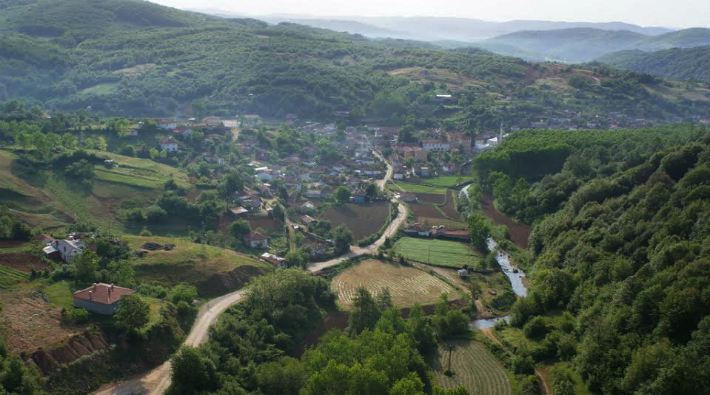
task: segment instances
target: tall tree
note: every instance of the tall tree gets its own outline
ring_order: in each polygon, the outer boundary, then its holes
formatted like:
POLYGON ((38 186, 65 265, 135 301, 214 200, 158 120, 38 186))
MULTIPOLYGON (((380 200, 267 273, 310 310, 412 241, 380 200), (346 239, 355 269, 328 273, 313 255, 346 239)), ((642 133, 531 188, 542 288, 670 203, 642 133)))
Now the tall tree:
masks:
POLYGON ((121 298, 119 307, 114 317, 117 326, 127 331, 127 332, 138 331, 147 325, 149 321, 150 307, 141 297, 135 294, 130 295, 125 295, 121 298))
POLYGON ((348 330, 352 334, 358 334, 367 329, 373 329, 380 317, 381 312, 375 300, 370 292, 364 287, 357 288, 353 303, 354 310, 350 316, 348 330))

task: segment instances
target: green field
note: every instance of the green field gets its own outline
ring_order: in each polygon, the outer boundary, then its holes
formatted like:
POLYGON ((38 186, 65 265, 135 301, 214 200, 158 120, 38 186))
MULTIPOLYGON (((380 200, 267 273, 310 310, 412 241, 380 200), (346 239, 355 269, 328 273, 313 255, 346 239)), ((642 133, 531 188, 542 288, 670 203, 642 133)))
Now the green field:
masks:
POLYGON ((440 345, 435 358, 430 362, 437 382, 445 388, 452 389, 461 386, 465 387, 470 394, 502 395, 512 395, 513 389, 506 371, 490 352, 481 343, 471 340, 455 340, 440 345), (449 345, 453 346, 451 357, 451 369, 455 374, 450 378, 443 373, 448 369, 449 345))
POLYGON ((395 243, 394 248, 395 253, 406 258, 420 262, 434 265, 447 267, 460 268, 464 265, 475 266, 477 262, 481 259, 469 245, 459 242, 405 237, 400 239, 395 243))
POLYGON ((266 269, 272 266, 248 256, 229 250, 216 247, 193 243, 186 239, 178 238, 169 238, 153 236, 149 237, 130 236, 126 235, 123 238, 132 249, 138 249, 147 242, 155 242, 163 245, 175 243, 176 247, 171 251, 152 251, 142 258, 135 256, 131 257, 131 262, 135 267, 137 281, 155 281, 167 286, 171 286, 183 283, 196 284, 207 279, 211 276, 218 273, 227 272, 244 265, 249 265, 266 269))
POLYGON ((0 289, 11 289, 15 285, 22 282, 29 280, 29 274, 18 270, 14 269, 8 267, 0 266, 0 289))
POLYGON ((180 169, 147 159, 130 157, 107 152, 101 152, 93 151, 98 155, 107 157, 117 162, 118 166, 110 169, 103 167, 96 167, 96 174, 99 179, 105 179, 106 181, 115 182, 146 188, 162 188, 163 184, 172 177, 177 184, 183 187, 188 187, 190 184, 187 174, 180 169))
POLYGON ((441 176, 436 178, 424 179, 422 182, 428 185, 439 187, 453 187, 461 183, 473 180, 471 176, 441 176))
POLYGON ((435 187, 424 185, 410 183, 404 182, 398 182, 393 184, 395 190, 404 191, 404 192, 423 193, 439 194, 443 195, 446 194, 447 189, 443 187, 435 187))
POLYGON ((72 289, 72 285, 66 280, 59 281, 54 283, 47 279, 42 279, 37 291, 48 296, 51 304, 59 307, 68 308, 73 306, 73 292, 80 289, 72 289))

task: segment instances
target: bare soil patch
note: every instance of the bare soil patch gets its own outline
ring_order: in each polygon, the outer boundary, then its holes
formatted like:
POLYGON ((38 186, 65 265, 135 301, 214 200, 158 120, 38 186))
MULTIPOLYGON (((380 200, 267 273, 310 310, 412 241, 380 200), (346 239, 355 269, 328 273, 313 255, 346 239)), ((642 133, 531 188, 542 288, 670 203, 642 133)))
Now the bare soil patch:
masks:
POLYGON ((445 199, 445 198, 442 194, 426 193, 416 193, 417 198, 420 203, 437 204, 443 204, 445 199))
POLYGON ((529 237, 531 232, 528 226, 515 221, 501 213, 496 209, 493 201, 493 197, 489 194, 484 194, 481 203, 482 210, 485 216, 493 221, 497 225, 504 225, 508 227, 512 242, 521 249, 529 249, 529 237))
POLYGON ((63 340, 82 331, 84 327, 64 324, 61 319, 61 308, 51 306, 42 299, 28 291, 19 292, 0 292, 0 298, 4 303, 4 308, 0 316, 0 332, 5 340, 11 353, 32 352, 41 347, 45 347, 63 340))
POLYGON ((262 275, 266 272, 264 269, 248 265, 243 265, 231 271, 222 273, 217 273, 202 281, 196 285, 199 296, 213 296, 225 294, 241 288, 249 282, 254 277, 262 275))
POLYGON ((47 264, 37 257, 27 252, 16 252, 12 253, 4 253, 0 254, 0 266, 4 266, 25 272, 30 272, 33 268, 38 271, 43 270, 48 266, 47 264))
POLYGON ((342 311, 333 311, 328 314, 306 337, 302 342, 298 348, 293 351, 291 357, 300 358, 307 349, 317 346, 322 336, 329 331, 334 329, 345 330, 347 326, 350 313, 342 311))
POLYGON ((12 240, 0 240, 0 249, 5 248, 18 248, 23 246, 29 242, 24 241, 12 240))
POLYGON ((268 232, 281 232, 283 228, 279 222, 268 216, 254 216, 252 217, 248 217, 247 220, 250 224, 251 228, 255 230, 259 228, 263 229, 268 232))
POLYGON ((411 203, 410 206, 414 215, 418 218, 421 217, 433 219, 438 219, 445 220, 449 219, 438 209, 433 204, 411 203))
POLYGON ((460 217, 460 215, 456 209, 455 205, 454 196, 454 191, 449 191, 447 196, 447 200, 445 205, 441 206, 440 209, 450 218, 457 221, 460 217))
POLYGON ((378 203, 366 204, 347 204, 334 206, 322 214, 320 218, 330 221, 334 227, 344 224, 352 231, 355 241, 360 240, 372 234, 377 233, 384 224, 389 214, 389 203, 383 202, 378 203))
POLYGON ((199 188, 195 188, 186 194, 185 199, 193 203, 195 203, 202 192, 203 190, 199 188))

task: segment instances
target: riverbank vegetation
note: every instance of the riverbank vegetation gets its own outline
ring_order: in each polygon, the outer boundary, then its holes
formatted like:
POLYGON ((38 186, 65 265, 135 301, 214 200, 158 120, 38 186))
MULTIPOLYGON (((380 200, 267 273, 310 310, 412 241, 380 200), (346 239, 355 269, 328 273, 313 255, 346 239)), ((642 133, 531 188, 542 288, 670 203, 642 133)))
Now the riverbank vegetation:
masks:
POLYGON ((501 328, 504 339, 516 344, 518 354, 540 364, 559 366, 552 371, 554 393, 573 393, 579 376, 592 393, 622 394, 703 393, 710 389, 710 380, 703 368, 710 351, 710 304, 705 296, 710 280, 707 243, 710 239, 710 167, 710 134, 707 129, 677 126, 631 132, 587 132, 585 137, 570 135, 571 139, 552 139, 549 132, 525 132, 477 162, 480 170, 495 163, 494 158, 509 158, 490 167, 495 170, 484 177, 501 207, 535 225, 530 240, 534 261, 529 295, 513 305, 511 325, 532 342, 514 341, 515 336, 501 328), (528 161, 546 152, 557 152, 548 162, 551 174, 531 173, 524 170, 528 161), (516 187, 525 198, 516 200, 516 187))

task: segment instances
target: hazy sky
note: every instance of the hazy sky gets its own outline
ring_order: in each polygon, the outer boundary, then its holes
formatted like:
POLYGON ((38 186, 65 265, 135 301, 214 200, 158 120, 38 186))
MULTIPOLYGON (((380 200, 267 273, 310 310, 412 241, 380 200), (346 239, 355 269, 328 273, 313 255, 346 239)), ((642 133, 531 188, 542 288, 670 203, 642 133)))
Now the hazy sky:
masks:
POLYGON ((710 27, 710 0, 449 0, 257 0, 153 0, 154 2, 179 8, 192 9, 215 9, 231 11, 247 15, 290 14, 321 16, 449 16, 473 18, 496 21, 502 21, 520 19, 530 19, 564 21, 588 21, 592 22, 621 21, 646 26, 687 27, 699 26, 710 27))

